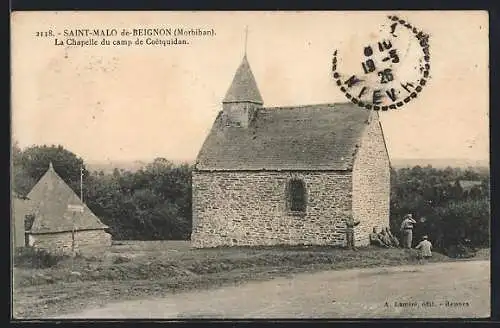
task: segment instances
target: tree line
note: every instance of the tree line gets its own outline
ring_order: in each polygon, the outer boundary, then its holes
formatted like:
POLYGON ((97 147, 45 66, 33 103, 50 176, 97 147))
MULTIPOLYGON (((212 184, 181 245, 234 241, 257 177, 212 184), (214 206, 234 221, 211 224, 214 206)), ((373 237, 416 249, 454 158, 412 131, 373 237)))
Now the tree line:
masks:
POLYGON ((490 239, 489 225, 490 221, 490 181, 489 170, 471 168, 465 169, 448 167, 444 169, 437 169, 430 166, 424 167, 416 166, 412 168, 392 169, 391 176, 390 222, 392 231, 398 231, 404 215, 411 212, 417 220, 414 230, 414 244, 424 235, 428 235, 435 249, 448 254, 458 246, 468 244, 474 247, 489 247, 490 239), (461 183, 469 184, 469 187, 464 188, 461 183))
MULTIPOLYGON (((26 195, 45 172, 51 162, 58 173, 76 193, 80 194, 80 168, 83 167, 83 177, 84 183, 83 198, 88 207, 110 228, 110 232, 115 240, 133 239, 138 240, 189 239, 191 232, 192 213, 191 208, 191 165, 185 164, 176 165, 164 158, 158 158, 135 172, 116 169, 111 173, 88 171, 83 159, 61 146, 32 146, 21 150, 15 142, 12 149, 12 181, 13 191, 20 195, 26 195)), ((445 252, 467 238, 475 246, 489 246, 489 222, 490 218, 489 203, 489 170, 451 168, 439 169, 430 166, 424 167, 416 166, 412 168, 391 169, 391 182, 390 223, 392 232, 398 232, 404 214, 411 213, 418 219, 415 229, 415 240, 427 233, 436 248, 445 252), (458 181, 474 181, 477 185, 467 190, 462 188, 458 181)))
POLYGON ((51 161, 56 171, 75 192, 80 196, 80 168, 83 168, 83 199, 86 205, 100 218, 102 222, 110 227, 110 232, 115 240, 184 240, 189 239, 191 231, 191 166, 187 164, 176 165, 164 158, 158 158, 135 172, 115 169, 112 173, 97 172, 88 170, 82 158, 61 146, 33 146, 22 150, 14 143, 12 154, 12 188, 15 193, 21 196, 27 195, 31 189, 47 170, 51 161))

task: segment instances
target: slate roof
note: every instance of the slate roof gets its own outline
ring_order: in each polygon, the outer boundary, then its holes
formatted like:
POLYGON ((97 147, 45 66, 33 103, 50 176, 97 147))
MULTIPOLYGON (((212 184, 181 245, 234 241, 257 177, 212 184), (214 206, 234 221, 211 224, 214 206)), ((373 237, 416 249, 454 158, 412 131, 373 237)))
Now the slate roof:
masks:
POLYGON ((101 222, 81 200, 76 194, 55 171, 51 163, 47 171, 29 193, 28 198, 33 202, 34 206, 33 214, 35 214, 35 218, 30 233, 47 233, 62 232, 76 230, 87 230, 104 229, 109 228, 101 222), (70 211, 67 205, 79 205, 84 207, 83 213, 70 211))
POLYGON ((256 81, 252 72, 248 61, 245 54, 241 63, 236 72, 232 82, 229 88, 223 101, 223 103, 240 102, 250 102, 263 105, 263 100, 258 88, 256 81))
POLYGON ((343 104, 328 104, 291 107, 262 108, 257 110, 252 122, 248 128, 226 126, 222 123, 222 111, 217 117, 197 157, 196 169, 212 171, 253 170, 332 170, 341 171, 352 170, 355 155, 363 133, 368 124, 369 116, 372 111, 368 111, 350 103, 343 104))

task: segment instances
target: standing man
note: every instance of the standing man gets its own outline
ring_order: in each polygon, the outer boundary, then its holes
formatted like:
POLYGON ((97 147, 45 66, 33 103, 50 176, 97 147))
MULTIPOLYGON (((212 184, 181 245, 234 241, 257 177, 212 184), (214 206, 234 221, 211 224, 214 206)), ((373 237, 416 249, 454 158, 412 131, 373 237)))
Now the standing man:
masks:
POLYGON ((358 220, 354 220, 354 218, 350 215, 348 215, 346 221, 346 234, 347 248, 350 249, 355 250, 354 241, 354 228, 361 222, 358 220))
POLYGON ((403 220, 400 228, 403 239, 403 247, 410 249, 412 244, 412 239, 413 225, 417 222, 413 219, 412 214, 406 214, 403 220))

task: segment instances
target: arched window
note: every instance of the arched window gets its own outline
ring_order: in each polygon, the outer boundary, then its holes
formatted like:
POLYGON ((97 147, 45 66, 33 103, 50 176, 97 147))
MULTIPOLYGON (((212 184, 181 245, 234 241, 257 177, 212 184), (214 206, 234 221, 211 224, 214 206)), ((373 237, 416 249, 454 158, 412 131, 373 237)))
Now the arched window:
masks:
POLYGON ((305 212, 307 203, 306 194, 306 189, 304 181, 297 179, 293 179, 289 181, 288 195, 289 203, 289 207, 290 211, 295 212, 305 212))

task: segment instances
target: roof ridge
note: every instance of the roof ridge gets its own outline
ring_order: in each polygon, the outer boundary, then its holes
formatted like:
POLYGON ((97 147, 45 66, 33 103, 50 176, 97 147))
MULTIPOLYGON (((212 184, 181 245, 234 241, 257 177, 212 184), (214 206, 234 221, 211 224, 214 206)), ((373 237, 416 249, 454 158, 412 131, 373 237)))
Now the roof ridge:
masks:
POLYGON ((262 109, 274 110, 278 110, 297 109, 303 108, 322 107, 326 107, 324 106, 330 107, 334 107, 335 104, 331 103, 325 103, 321 104, 317 103, 319 104, 301 105, 280 106, 264 107, 262 109))
POLYGON ((352 105, 352 107, 356 107, 355 106, 348 102, 343 102, 341 103, 319 103, 313 104, 295 105, 275 106, 264 107, 261 109, 268 110, 279 110, 284 109, 282 110, 292 109, 311 108, 316 107, 321 108, 328 107, 332 107, 334 108, 340 106, 348 105, 352 105))

